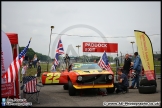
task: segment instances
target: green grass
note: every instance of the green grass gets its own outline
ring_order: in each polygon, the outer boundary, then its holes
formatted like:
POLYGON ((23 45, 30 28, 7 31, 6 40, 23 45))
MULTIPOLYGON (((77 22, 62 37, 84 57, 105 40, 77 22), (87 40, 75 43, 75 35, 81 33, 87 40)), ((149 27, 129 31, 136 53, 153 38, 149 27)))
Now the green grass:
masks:
MULTIPOLYGON (((33 68, 32 66, 31 70, 29 67, 27 70, 27 76, 34 76, 37 72, 37 68, 33 68)), ((46 63, 42 63, 40 64, 42 69, 41 70, 41 75, 43 72, 47 72, 47 64, 46 63)), ((157 73, 161 73, 161 67, 159 66, 157 67, 155 67, 156 74, 157 73)), ((116 64, 112 64, 111 66, 114 73, 115 71, 116 73, 116 64)), ((156 61, 155 64, 156 65, 161 65, 161 62, 160 61, 156 61)), ((50 72, 51 65, 53 64, 49 64, 48 69, 50 72)), ((57 67, 57 71, 60 71, 59 67, 58 69, 57 67)), ((123 66, 123 64, 119 65, 122 66, 123 66)), ((21 73, 21 68, 20 71, 21 73)))
MULTIPOLYGON (((160 72, 161 74, 161 66, 155 66, 155 72, 159 74, 160 72)), ((116 73, 116 64, 112 64, 111 66, 114 73, 115 71, 116 73)), ((161 65, 161 61, 156 61, 154 62, 155 64, 153 65, 161 65)), ((123 64, 120 64, 120 66, 123 66, 123 64)))
MULTIPOLYGON (((32 68, 28 68, 26 74, 28 76, 33 76, 37 73, 37 69, 36 67, 35 69, 33 65, 32 68)), ((40 64, 41 68, 41 75, 43 72, 47 72, 47 64, 43 63, 40 64)), ((51 64, 49 64, 48 68, 49 66, 48 70, 50 71, 51 67, 51 64)), ((21 73, 21 68, 20 71, 21 73)))
POLYGON ((153 65, 160 65, 160 66, 155 66, 155 72, 159 74, 161 73, 161 66, 161 61, 156 61, 154 62, 155 64, 153 65))

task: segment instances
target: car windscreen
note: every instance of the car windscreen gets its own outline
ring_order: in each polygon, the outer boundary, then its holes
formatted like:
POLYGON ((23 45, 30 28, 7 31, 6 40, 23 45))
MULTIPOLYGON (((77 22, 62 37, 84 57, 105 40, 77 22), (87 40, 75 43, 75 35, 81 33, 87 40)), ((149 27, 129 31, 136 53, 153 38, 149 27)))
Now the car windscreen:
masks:
POLYGON ((73 64, 72 70, 95 70, 93 69, 98 70, 102 70, 97 63, 93 63, 95 64, 73 64))

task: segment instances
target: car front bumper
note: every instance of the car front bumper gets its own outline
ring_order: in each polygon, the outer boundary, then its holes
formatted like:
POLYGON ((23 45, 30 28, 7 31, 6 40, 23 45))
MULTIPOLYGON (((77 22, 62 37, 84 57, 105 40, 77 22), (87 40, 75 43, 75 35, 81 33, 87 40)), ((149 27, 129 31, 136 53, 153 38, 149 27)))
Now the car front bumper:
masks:
POLYGON ((83 89, 96 88, 113 88, 114 86, 114 84, 105 84, 103 85, 74 85, 72 86, 76 89, 83 89))

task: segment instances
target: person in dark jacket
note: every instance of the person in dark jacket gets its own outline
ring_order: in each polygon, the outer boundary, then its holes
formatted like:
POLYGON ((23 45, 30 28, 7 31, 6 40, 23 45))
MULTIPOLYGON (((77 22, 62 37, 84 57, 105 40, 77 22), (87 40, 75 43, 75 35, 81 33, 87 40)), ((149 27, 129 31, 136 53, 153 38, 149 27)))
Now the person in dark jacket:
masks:
POLYGON ((116 93, 124 92, 122 93, 124 93, 128 91, 128 81, 127 76, 123 73, 122 72, 122 68, 119 68, 117 72, 118 72, 119 78, 118 83, 115 83, 115 85, 117 89, 116 88, 116 93))
POLYGON ((66 65, 66 69, 68 69, 70 62, 70 58, 67 53, 64 58, 64 60, 66 65))
POLYGON ((138 52, 136 52, 134 53, 135 59, 133 64, 133 68, 132 72, 135 73, 132 83, 132 85, 128 88, 133 89, 135 85, 136 82, 136 88, 140 87, 139 86, 139 78, 141 70, 142 66, 141 68, 142 64, 141 66, 141 60, 138 54, 138 52))
POLYGON ((39 81, 40 84, 41 82, 41 78, 40 80, 41 74, 41 69, 40 62, 36 63, 38 64, 37 69, 37 78, 39 81))
POLYGON ((24 62, 27 66, 28 68, 29 58, 27 54, 26 53, 24 60, 24 62))
POLYGON ((129 70, 130 72, 131 63, 131 59, 129 58, 129 54, 126 54, 125 57, 123 68, 123 72, 128 78, 129 70))

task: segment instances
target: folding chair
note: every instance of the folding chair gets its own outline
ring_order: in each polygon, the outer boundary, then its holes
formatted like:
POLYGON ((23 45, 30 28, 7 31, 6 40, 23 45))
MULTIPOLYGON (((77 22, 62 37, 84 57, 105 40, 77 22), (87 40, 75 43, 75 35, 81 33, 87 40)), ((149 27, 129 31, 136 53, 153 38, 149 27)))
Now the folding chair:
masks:
POLYGON ((39 93, 42 86, 43 88, 43 85, 41 85, 37 84, 37 78, 34 76, 27 76, 23 78, 23 85, 21 86, 21 90, 23 90, 23 95, 25 95, 24 99, 26 97, 26 93, 28 96, 29 97, 25 99, 28 99, 26 100, 33 99, 35 102, 40 103, 39 100, 39 93))

